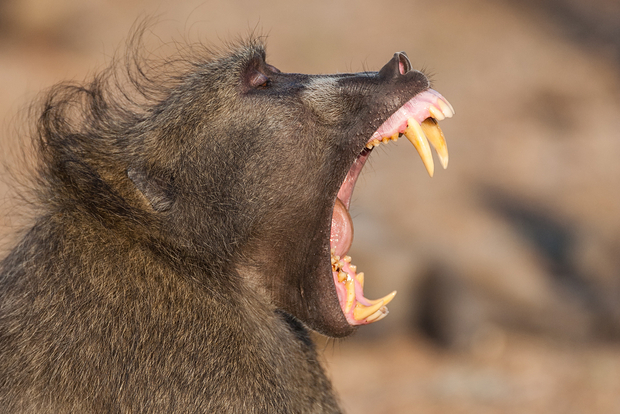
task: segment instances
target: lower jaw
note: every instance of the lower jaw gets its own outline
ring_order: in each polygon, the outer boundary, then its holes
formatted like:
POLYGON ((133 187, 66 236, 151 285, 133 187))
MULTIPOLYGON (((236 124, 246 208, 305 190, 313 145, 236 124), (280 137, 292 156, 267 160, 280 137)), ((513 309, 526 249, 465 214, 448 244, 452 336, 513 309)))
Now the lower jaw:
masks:
POLYGON ((338 257, 333 249, 331 254, 332 272, 334 281, 341 307, 349 325, 362 325, 367 324, 381 320, 388 314, 388 310, 386 306, 393 298, 397 294, 395 291, 378 300, 372 300, 365 298, 363 294, 364 278, 364 272, 357 273, 357 267, 351 263, 351 256, 338 257))
POLYGON ((350 325, 361 325, 375 322, 384 318, 388 314, 387 305, 395 295, 395 291, 378 300, 371 300, 366 298, 363 293, 364 281, 364 272, 357 273, 357 267, 351 263, 351 257, 346 255, 351 245, 353 238, 353 223, 347 208, 356 179, 370 151, 365 150, 364 153, 351 170, 335 202, 333 210, 331 235, 330 239, 332 275, 342 311, 350 325), (344 196, 344 200, 339 197, 344 196))

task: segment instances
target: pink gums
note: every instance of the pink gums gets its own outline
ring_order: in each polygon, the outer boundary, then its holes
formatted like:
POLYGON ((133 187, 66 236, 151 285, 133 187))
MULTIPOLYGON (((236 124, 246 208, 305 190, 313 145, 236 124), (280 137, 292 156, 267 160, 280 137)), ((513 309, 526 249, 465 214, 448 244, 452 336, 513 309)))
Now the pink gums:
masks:
POLYGON ((438 101, 447 102, 443 96, 432 89, 428 89, 412 98, 401 107, 380 126, 370 138, 369 142, 375 139, 381 140, 384 137, 390 137, 397 133, 404 133, 410 118, 414 118, 418 123, 422 123, 426 119, 432 116, 429 110, 430 106, 437 106, 438 101))

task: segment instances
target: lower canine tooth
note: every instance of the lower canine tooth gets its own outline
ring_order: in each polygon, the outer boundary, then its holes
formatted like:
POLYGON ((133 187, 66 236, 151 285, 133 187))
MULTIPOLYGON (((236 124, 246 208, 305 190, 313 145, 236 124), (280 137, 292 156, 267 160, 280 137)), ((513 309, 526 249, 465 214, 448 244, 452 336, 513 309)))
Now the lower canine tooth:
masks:
POLYGON ((404 133, 407 138, 414 146, 420 155, 425 166, 430 176, 432 177, 434 173, 434 164, 429 143, 420 125, 413 117, 408 120, 408 125, 404 133))
POLYGON ((365 319, 373 314, 383 306, 383 301, 382 301, 370 306, 365 306, 358 303, 355 308, 353 314, 354 319, 360 321, 365 319))
POLYGON ((370 323, 378 321, 384 318, 389 313, 386 307, 384 306, 371 315, 365 320, 369 323, 370 323))
POLYGON ((387 305, 395 296, 397 292, 398 291, 394 291, 389 294, 385 296, 382 298, 375 300, 368 300, 371 304, 375 304, 381 301, 383 302, 383 305, 387 305))
POLYGON ((448 164, 448 151, 446 142, 443 134, 435 119, 431 118, 428 118, 421 123, 421 128, 425 134, 429 141, 435 149, 442 165, 445 170, 448 164))

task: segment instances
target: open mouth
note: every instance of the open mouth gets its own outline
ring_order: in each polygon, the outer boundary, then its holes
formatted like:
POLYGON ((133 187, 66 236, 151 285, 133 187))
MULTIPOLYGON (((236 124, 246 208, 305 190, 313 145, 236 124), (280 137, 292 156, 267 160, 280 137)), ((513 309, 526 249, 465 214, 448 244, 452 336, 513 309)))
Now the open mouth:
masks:
POLYGON ((428 89, 409 100, 392 115, 372 134, 365 147, 354 162, 340 188, 335 203, 332 218, 330 241, 332 273, 341 308, 350 325, 363 325, 383 319, 388 313, 386 305, 395 297, 396 290, 379 299, 373 300, 366 299, 363 294, 364 272, 359 272, 347 254, 353 239, 353 226, 351 217, 348 211, 355 183, 372 149, 376 146, 394 141, 403 135, 412 143, 420 155, 431 178, 434 172, 434 164, 430 146, 433 146, 444 169, 448 163, 448 153, 444 135, 436 122, 453 116, 454 110, 448 101, 440 94, 432 89, 428 89))

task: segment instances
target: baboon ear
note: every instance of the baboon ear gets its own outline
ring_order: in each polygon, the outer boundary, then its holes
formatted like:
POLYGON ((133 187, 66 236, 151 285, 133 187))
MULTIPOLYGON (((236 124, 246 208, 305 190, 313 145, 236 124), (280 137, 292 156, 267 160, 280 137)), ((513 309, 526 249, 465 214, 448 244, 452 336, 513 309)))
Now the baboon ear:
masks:
POLYGON ((154 210, 160 212, 169 210, 171 208, 173 201, 172 193, 170 190, 170 184, 165 182, 164 180, 149 176, 142 170, 130 167, 127 171, 127 176, 141 193, 148 201, 154 210))

